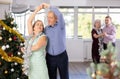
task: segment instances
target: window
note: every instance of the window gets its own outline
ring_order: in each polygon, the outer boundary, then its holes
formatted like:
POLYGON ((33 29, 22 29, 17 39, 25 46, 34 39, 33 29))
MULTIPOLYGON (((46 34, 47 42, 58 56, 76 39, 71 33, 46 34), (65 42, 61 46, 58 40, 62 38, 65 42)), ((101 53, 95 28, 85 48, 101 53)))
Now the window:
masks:
POLYGON ((96 12, 101 13, 105 13, 106 12, 107 13, 108 12, 108 8, 106 7, 94 7, 94 12, 98 13, 96 12))
MULTIPOLYGON (((104 6, 100 7, 101 6, 97 7, 79 7, 75 6, 77 7, 60 7, 59 9, 62 13, 65 20, 66 28, 66 37, 69 38, 74 38, 74 37, 76 38, 91 39, 91 31, 93 27, 94 20, 99 19, 101 20, 102 26, 104 26, 104 21, 106 16, 109 15, 112 17, 112 20, 115 25, 117 29, 116 35, 117 39, 120 38, 120 18, 117 17, 120 17, 120 8, 118 7, 102 7, 104 6)), ((28 36, 27 29, 27 20, 31 12, 29 11, 27 11, 27 12, 19 14, 13 14, 15 19, 16 24, 17 22, 19 32, 26 36, 27 34, 28 36)), ((47 23, 45 15, 45 11, 43 10, 39 12, 35 18, 35 20, 40 19, 38 20, 42 20, 45 26, 46 26, 47 23)))
POLYGON ((90 13, 91 14, 85 13, 79 13, 78 16, 78 37, 81 38, 82 36, 83 40, 85 38, 86 39, 87 38, 91 38, 91 34, 92 24, 92 14, 90 13))
POLYGON ((23 16, 27 14, 25 13, 21 13, 23 14, 14 14, 14 18, 17 25, 17 28, 20 33, 24 35, 26 31, 26 28, 24 28, 26 23, 25 19, 27 19, 23 16))
POLYGON ((93 11, 92 7, 84 7, 82 8, 81 6, 79 9, 78 7, 78 12, 92 12, 93 11))
POLYGON ((120 28, 120 18, 117 17, 120 17, 120 14, 110 14, 110 15, 112 19, 113 24, 116 26, 116 38, 119 39, 120 39, 120 30, 119 32, 120 28))
POLYGON ((91 38, 91 34, 92 24, 92 11, 93 11, 92 7, 83 7, 85 8, 81 7, 79 8, 78 9, 78 38, 83 38, 84 39, 91 38))
MULTIPOLYGON (((105 24, 104 22, 105 20, 105 16, 106 18, 107 14, 95 14, 95 20, 98 19, 102 20, 101 21, 101 26, 102 28, 105 24)), ((93 23, 94 23, 94 22, 93 21, 93 23)))
POLYGON ((116 7, 117 8, 113 7, 110 7, 109 11, 110 13, 113 12, 111 13, 118 12, 120 13, 120 8, 116 7))
POLYGON ((69 38, 73 38, 74 36, 74 8, 60 8, 61 13, 62 12, 65 22, 66 26, 65 25, 66 29, 66 37, 69 38))
MULTIPOLYGON (((25 36, 28 36, 27 23, 27 21, 29 17, 32 12, 28 11, 27 12, 19 14, 13 14, 13 16, 15 19, 16 25, 17 23, 18 28, 17 28, 19 32, 25 36)), ((45 14, 43 9, 42 11, 41 11, 36 15, 35 20, 35 21, 38 20, 42 20, 43 24, 45 21, 45 14)), ((46 24, 46 23, 45 22, 45 24, 46 24)))

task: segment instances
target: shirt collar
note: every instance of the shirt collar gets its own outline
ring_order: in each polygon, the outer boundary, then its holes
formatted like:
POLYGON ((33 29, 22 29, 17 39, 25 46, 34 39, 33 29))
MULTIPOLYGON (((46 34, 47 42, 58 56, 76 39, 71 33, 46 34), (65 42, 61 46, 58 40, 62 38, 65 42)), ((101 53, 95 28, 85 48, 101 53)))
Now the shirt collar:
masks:
POLYGON ((53 28, 59 23, 57 22, 53 25, 54 26, 49 25, 48 24, 49 28, 53 28))

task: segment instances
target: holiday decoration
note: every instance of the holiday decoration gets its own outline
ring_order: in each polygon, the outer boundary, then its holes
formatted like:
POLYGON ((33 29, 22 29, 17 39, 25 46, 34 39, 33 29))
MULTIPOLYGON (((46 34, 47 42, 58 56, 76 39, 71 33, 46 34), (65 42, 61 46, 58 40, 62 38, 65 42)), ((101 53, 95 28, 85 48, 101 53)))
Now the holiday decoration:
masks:
POLYGON ((90 64, 90 68, 87 68, 87 72, 90 76, 92 79, 120 79, 120 62, 117 60, 116 55, 116 48, 111 44, 113 43, 109 43, 106 50, 104 50, 100 53, 101 57, 101 63, 97 64, 93 63, 90 64))
POLYGON ((17 28, 17 24, 14 22, 14 18, 12 18, 11 14, 9 14, 5 13, 5 19, 1 20, 0 21, 0 79, 28 79, 26 75, 24 75, 22 70, 23 58, 22 59, 23 54, 20 49, 20 48, 24 46, 24 39, 20 33, 16 30, 17 28))

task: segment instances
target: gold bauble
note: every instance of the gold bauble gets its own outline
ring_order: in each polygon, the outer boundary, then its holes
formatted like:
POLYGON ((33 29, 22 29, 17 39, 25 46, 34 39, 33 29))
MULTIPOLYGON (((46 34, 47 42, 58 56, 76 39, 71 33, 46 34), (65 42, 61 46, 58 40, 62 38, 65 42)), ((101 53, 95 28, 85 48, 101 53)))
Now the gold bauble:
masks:
POLYGON ((11 24, 14 24, 14 21, 12 21, 11 24))
POLYGON ((6 74, 9 72, 6 70, 3 72, 6 74))
POLYGON ((3 55, 1 58, 2 59, 4 59, 3 55))
POLYGON ((102 75, 102 72, 101 71, 97 71, 98 76, 99 75, 102 75))
POLYGON ((2 40, 2 37, 0 35, 0 40, 2 40))
POLYGON ((12 38, 9 38, 9 41, 12 41, 12 38))

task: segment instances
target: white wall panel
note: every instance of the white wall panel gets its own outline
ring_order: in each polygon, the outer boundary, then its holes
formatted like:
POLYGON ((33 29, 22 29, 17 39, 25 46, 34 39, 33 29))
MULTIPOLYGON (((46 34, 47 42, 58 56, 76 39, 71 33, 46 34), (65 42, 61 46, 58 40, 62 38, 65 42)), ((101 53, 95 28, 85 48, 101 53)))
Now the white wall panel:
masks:
MULTIPOLYGON (((76 62, 91 61, 92 59, 91 54, 92 40, 88 39, 90 40, 76 39, 68 39, 66 40, 67 48, 67 52, 69 57, 69 61, 72 62, 76 62)), ((117 40, 116 43, 117 54, 115 55, 117 55, 117 59, 120 60, 120 40, 117 40)))

